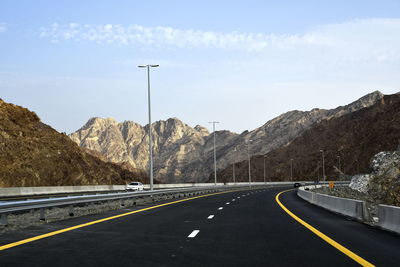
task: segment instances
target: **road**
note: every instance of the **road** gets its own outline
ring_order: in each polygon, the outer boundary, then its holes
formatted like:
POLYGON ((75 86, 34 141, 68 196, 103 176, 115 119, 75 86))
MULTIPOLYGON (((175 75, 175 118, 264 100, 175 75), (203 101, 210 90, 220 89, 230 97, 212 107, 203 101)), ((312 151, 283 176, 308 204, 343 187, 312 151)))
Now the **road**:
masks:
MULTIPOLYGON (((61 229, 137 210, 139 212, 93 224, 13 247, 0 251, 0 266, 182 266, 358 266, 357 262, 326 242, 289 216, 276 202, 275 197, 282 189, 267 189, 224 193, 185 201, 141 211, 145 206, 111 212, 105 214, 82 217, 60 222, 47 224, 21 231, 1 235, 0 246, 61 229)), ((400 237, 347 219, 314 206, 298 198, 294 190, 281 194, 280 201, 293 213, 365 260, 378 266, 397 266, 400 261, 400 237)))

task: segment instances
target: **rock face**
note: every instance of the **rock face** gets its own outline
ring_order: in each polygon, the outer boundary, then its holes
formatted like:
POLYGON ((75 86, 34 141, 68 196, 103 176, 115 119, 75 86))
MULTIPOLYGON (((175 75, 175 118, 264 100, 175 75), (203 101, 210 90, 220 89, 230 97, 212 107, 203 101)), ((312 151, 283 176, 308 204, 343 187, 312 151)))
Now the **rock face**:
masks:
POLYGON ((60 134, 49 126, 42 123, 36 114, 22 107, 4 102, 0 98, 0 187, 43 186, 87 185, 108 184, 123 184, 134 179, 139 179, 144 182, 144 173, 140 171, 131 172, 118 165, 104 161, 79 147, 64 134, 60 134))
POLYGON ((400 206, 400 153, 396 151, 394 152, 381 152, 374 156, 371 162, 371 171, 372 169, 371 178, 368 184, 368 193, 372 199, 379 203, 382 203, 390 205, 400 206))
MULTIPOLYGON (((392 152, 386 151, 384 152, 380 152, 373 156, 370 163, 371 174, 356 175, 351 179, 350 188, 359 192, 364 193, 355 197, 355 198, 367 201, 373 208, 373 213, 376 214, 377 206, 379 204, 385 204, 389 205, 400 206, 400 155, 399 151, 392 152)), ((354 198, 354 194, 352 192, 348 192, 343 196, 354 198)))
MULTIPOLYGON (((247 149, 249 148, 251 154, 265 154, 280 147, 287 145, 315 124, 323 120, 339 117, 344 115, 372 105, 381 100, 383 95, 377 91, 363 97, 349 105, 330 110, 316 109, 309 111, 290 111, 271 120, 262 126, 250 132, 246 131, 239 135, 228 131, 216 131, 217 149, 217 166, 219 170, 226 168, 234 161, 239 161, 247 159, 247 149), (252 141, 248 147, 246 143, 247 139, 252 141)), ((213 177, 213 136, 203 127, 198 125, 193 128, 185 124, 175 117, 166 121, 159 121, 152 124, 152 131, 154 150, 154 165, 155 177, 162 182, 203 182, 213 177)), ((127 162, 137 168, 148 169, 148 125, 143 127, 136 123, 129 121, 119 123, 112 119, 92 118, 80 129, 70 135, 71 139, 81 146, 87 148, 101 152, 112 162, 127 162)))
MULTIPOLYGON (((369 172, 371 157, 380 151, 390 150, 396 148, 399 142, 400 122, 400 94, 385 95, 381 100, 370 106, 341 116, 328 119, 315 124, 287 145, 276 149, 264 155, 252 156, 252 181, 263 181, 264 160, 265 161, 267 181, 290 180, 290 163, 293 158, 293 180, 322 180, 322 154, 320 150, 324 150, 325 171, 327 180, 339 180, 347 175, 352 175, 369 172), (340 168, 340 176, 338 171, 340 168)), ((236 163, 236 172, 237 180, 245 181, 247 179, 248 165, 247 161, 236 163)), ((218 173, 222 180, 230 181, 232 176, 232 166, 218 173)))

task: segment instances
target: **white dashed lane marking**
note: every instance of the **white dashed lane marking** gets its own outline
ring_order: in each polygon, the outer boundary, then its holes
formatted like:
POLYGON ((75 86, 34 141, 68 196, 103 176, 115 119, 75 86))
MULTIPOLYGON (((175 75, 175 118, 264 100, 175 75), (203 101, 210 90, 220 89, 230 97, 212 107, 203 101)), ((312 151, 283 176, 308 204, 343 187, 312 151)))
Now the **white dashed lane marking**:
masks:
POLYGON ((207 219, 211 219, 215 216, 213 215, 211 215, 207 217, 207 219))
POLYGON ((230 203, 231 202, 227 202, 226 205, 229 205, 230 203))
POLYGON ((232 199, 232 201, 235 201, 235 199, 232 199))
POLYGON ((223 208, 224 207, 219 207, 218 210, 222 210, 223 208))
POLYGON ((201 231, 199 230, 193 230, 193 232, 187 237, 189 238, 193 238, 201 231))

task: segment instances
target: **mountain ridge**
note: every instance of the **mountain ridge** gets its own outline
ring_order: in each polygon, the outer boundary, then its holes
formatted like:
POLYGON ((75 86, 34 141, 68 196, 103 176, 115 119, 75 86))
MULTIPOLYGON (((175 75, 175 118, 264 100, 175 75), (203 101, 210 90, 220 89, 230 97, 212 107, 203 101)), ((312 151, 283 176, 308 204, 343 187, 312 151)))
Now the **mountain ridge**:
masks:
MULTIPOLYGON (((372 105, 344 115, 319 122, 292 141, 289 145, 277 148, 264 155, 256 155, 251 157, 252 167, 252 181, 263 181, 264 159, 265 156, 266 176, 266 181, 290 180, 290 159, 293 159, 293 173, 294 180, 313 180, 322 179, 322 156, 319 149, 324 149, 325 168, 327 180, 338 180, 351 175, 368 172, 370 158, 378 152, 394 150, 399 145, 400 119, 400 94, 384 95, 381 100, 372 105), (341 161, 339 174, 339 156, 341 161)), ((248 161, 236 162, 237 179, 243 181, 243 177, 248 177, 248 161)), ((222 181, 232 181, 232 166, 218 172, 222 181)))
MULTIPOLYGON (((244 160, 247 156, 246 140, 253 140, 249 148, 251 154, 265 154, 274 149, 288 145, 292 141, 313 125, 323 120, 339 117, 344 115, 372 105, 383 98, 383 94, 378 91, 374 91, 347 105, 338 107, 334 109, 321 109, 315 108, 309 111, 303 111, 293 110, 280 115, 268 121, 263 125, 251 131, 245 131, 239 134, 228 131, 216 131, 217 168, 222 169, 232 163, 233 159, 237 161, 244 160)), ((170 119, 157 121, 152 124, 152 132, 154 148, 154 176, 162 182, 204 182, 212 175, 213 167, 213 135, 205 127, 197 125, 193 128, 175 117, 170 119)), ((91 118, 83 127, 70 134, 71 139, 81 146, 101 152, 112 162, 129 162, 134 168, 148 169, 148 124, 144 126, 131 121, 126 121, 119 123, 112 119, 91 118)))

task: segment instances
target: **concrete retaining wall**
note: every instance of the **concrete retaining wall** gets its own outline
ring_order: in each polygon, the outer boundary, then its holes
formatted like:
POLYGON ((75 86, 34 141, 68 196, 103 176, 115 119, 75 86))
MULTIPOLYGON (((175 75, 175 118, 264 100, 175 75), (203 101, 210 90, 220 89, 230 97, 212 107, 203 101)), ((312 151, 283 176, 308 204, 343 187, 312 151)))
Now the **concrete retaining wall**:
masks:
POLYGON ((317 193, 308 191, 305 190, 303 186, 297 192, 298 196, 311 203, 324 208, 331 211, 354 218, 361 221, 366 220, 368 215, 366 211, 366 207, 364 201, 336 197, 317 193))
POLYGON ((400 207, 385 205, 379 205, 378 208, 378 215, 379 221, 378 226, 384 229, 392 231, 400 234, 400 207))

